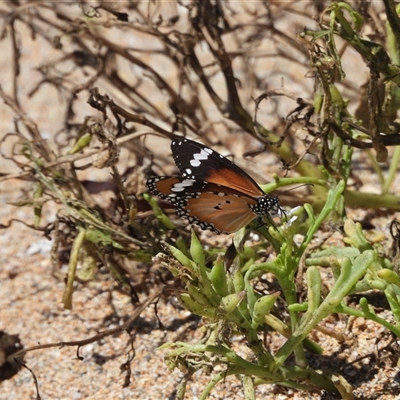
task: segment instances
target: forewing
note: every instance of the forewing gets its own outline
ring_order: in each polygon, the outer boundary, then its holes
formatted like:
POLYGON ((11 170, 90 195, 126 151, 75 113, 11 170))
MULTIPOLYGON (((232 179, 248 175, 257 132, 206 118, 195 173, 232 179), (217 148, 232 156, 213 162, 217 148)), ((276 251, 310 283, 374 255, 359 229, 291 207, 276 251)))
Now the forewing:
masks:
POLYGON ((178 138, 171 141, 171 148, 174 160, 178 168, 184 177, 197 180, 202 180, 206 181, 234 189, 251 197, 255 197, 263 195, 262 191, 255 181, 245 172, 228 159, 215 151, 207 147, 200 143, 184 138, 178 138))

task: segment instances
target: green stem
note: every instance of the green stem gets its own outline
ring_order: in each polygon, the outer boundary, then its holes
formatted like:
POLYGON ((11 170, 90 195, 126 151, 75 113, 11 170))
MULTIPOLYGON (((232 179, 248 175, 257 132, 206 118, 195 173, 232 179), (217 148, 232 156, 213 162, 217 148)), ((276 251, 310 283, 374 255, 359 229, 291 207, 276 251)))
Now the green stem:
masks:
POLYGON ((375 256, 373 250, 367 250, 354 259, 353 264, 347 257, 343 260, 342 265, 341 274, 333 287, 323 302, 313 315, 306 315, 306 318, 300 322, 292 336, 278 352, 275 358, 276 362, 274 369, 275 370, 281 367, 286 359, 320 321, 332 313, 351 289, 365 273, 373 262, 375 256))
POLYGON ((398 147, 395 147, 393 155, 390 163, 390 167, 382 188, 382 194, 387 195, 388 192, 397 174, 398 167, 400 159, 400 146, 396 146, 398 147))

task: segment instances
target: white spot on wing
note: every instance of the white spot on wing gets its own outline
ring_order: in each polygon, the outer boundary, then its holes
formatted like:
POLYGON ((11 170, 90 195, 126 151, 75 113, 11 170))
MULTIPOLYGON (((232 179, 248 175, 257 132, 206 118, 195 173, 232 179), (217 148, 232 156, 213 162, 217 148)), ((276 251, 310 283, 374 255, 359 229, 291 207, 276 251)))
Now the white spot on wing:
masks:
POLYGON ((193 159, 190 162, 191 165, 195 167, 198 167, 201 163, 202 160, 207 160, 212 151, 211 149, 202 149, 200 152, 193 155, 193 159))
POLYGON ((180 192, 185 191, 186 188, 192 186, 194 182, 193 180, 182 180, 184 181, 174 184, 174 185, 171 189, 171 191, 176 192, 180 192))
POLYGON ((206 150, 211 150, 209 149, 202 149, 200 152, 193 155, 195 159, 200 160, 205 160, 209 158, 210 152, 206 150))

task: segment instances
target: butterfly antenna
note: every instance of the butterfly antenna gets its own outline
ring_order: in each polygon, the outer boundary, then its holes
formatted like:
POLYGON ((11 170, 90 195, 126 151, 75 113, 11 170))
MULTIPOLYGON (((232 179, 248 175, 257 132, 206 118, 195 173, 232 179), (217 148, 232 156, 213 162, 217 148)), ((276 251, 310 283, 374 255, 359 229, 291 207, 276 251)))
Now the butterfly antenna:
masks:
POLYGON ((302 184, 298 186, 288 189, 280 193, 276 197, 280 198, 279 197, 279 195, 282 195, 287 193, 296 189, 298 189, 305 186, 314 186, 314 184, 308 183, 304 183, 306 184, 302 184))

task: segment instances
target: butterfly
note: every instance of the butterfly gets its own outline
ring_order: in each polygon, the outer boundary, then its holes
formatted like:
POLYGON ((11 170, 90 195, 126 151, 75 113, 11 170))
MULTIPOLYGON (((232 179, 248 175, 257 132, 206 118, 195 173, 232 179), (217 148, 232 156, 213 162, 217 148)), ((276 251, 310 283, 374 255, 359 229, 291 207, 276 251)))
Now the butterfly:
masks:
POLYGON ((210 230, 217 234, 235 232, 248 224, 257 217, 276 215, 281 211, 277 197, 266 195, 254 180, 248 174, 222 155, 200 143, 184 138, 176 138, 171 143, 172 156, 182 176, 162 176, 149 178, 146 182, 147 187, 151 193, 171 203, 176 209, 178 215, 205 230, 210 230))

